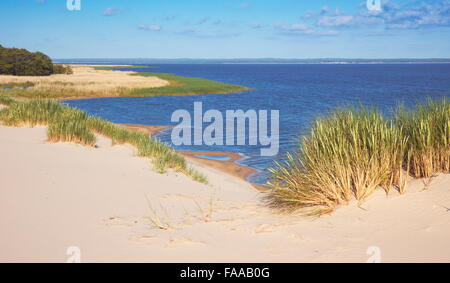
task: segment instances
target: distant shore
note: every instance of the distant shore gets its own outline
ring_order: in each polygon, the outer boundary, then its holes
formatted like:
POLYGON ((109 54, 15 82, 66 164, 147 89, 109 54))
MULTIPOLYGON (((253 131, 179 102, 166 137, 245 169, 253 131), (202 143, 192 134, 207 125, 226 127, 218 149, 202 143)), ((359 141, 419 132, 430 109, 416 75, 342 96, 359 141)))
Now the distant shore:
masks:
POLYGON ((91 65, 98 64, 107 64, 111 66, 123 65, 123 62, 131 62, 137 65, 168 64, 251 64, 304 64, 341 63, 364 64, 372 63, 385 64, 432 64, 436 63, 441 64, 450 64, 450 58, 425 58, 421 59, 409 58, 398 58, 388 59, 384 58, 378 59, 350 58, 313 58, 307 59, 285 58, 257 58, 219 59, 155 59, 150 58, 146 59, 94 59, 57 59, 56 62, 64 64, 87 64, 91 65))
POLYGON ((341 61, 338 61, 334 62, 236 62, 224 63, 222 64, 238 65, 242 64, 243 65, 250 65, 254 64, 256 65, 260 64, 269 65, 351 65, 378 64, 382 65, 385 64, 450 64, 450 61, 442 62, 429 61, 419 62, 412 61, 410 62, 405 62, 401 61, 397 62, 396 61, 392 62, 351 62, 341 61))

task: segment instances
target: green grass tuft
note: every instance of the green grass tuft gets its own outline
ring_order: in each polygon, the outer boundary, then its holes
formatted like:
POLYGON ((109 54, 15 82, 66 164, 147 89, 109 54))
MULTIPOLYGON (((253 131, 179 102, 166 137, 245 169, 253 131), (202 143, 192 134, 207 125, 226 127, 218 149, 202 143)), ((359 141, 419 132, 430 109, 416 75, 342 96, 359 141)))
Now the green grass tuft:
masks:
POLYGON ((188 168, 186 172, 186 173, 189 177, 190 175, 192 179, 196 181, 204 184, 208 184, 208 181, 206 176, 191 168, 188 168))
POLYGON ((14 101, 15 100, 7 96, 0 95, 0 105, 7 106, 11 105, 14 101))
POLYGON ((53 116, 48 124, 48 135, 49 141, 54 142, 72 142, 84 145, 90 146, 94 146, 96 142, 96 138, 91 132, 88 127, 88 123, 87 122, 89 118, 85 113, 75 109, 69 108, 63 108, 60 112, 53 116))

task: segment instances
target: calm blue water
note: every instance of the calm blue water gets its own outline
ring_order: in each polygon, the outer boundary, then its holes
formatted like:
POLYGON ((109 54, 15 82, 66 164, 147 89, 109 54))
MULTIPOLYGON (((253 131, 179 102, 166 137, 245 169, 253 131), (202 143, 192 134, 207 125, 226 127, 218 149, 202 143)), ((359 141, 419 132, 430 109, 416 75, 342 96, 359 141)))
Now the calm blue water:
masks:
MULTIPOLYGON (((225 112, 225 110, 280 110, 280 154, 274 157, 259 157, 259 148, 252 146, 229 147, 225 146, 202 146, 174 147, 181 150, 230 151, 244 154, 245 158, 239 163, 256 168, 259 172, 248 179, 255 183, 264 183, 268 175, 265 170, 273 165, 273 160, 282 158, 287 150, 296 150, 298 136, 304 133, 314 117, 340 105, 357 104, 376 106, 389 114, 396 105, 401 102, 408 106, 417 101, 422 101, 429 97, 450 96, 450 64, 418 64, 410 65, 402 64, 344 65, 270 65, 182 64, 156 65, 157 69, 133 69, 136 71, 149 72, 165 72, 184 76, 199 77, 230 83, 239 84, 255 89, 255 91, 222 95, 205 95, 181 97, 119 98, 104 98, 84 100, 74 100, 66 102, 71 106, 77 107, 89 113, 116 123, 132 124, 176 126, 169 121, 174 110, 183 109, 193 112, 193 102, 203 102, 203 110, 216 109, 225 112)), ((160 139, 170 144, 170 129, 159 135, 160 139)))
POLYGON ((196 157, 203 158, 203 159, 207 159, 219 161, 227 161, 231 159, 229 156, 221 155, 196 155, 196 157))

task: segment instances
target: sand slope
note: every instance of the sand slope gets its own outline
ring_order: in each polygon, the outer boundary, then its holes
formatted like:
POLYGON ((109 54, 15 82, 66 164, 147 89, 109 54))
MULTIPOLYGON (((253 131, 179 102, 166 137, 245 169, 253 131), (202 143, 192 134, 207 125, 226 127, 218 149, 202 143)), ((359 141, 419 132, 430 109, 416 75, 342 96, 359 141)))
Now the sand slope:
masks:
POLYGON ((418 192, 425 187, 422 181, 415 181, 407 195, 399 196, 393 194, 387 198, 380 190, 359 208, 356 204, 341 208, 332 215, 314 219, 276 214, 263 206, 258 192, 245 182, 201 165, 197 165, 209 178, 212 184, 208 186, 197 183, 184 176, 171 173, 164 175, 154 173, 148 160, 134 157, 134 150, 128 146, 112 146, 109 140, 100 137, 98 149, 69 144, 46 144, 45 128, 12 128, 0 126, 0 261, 66 262, 68 246, 80 247, 82 262, 113 261, 140 262, 187 262, 202 261, 225 262, 324 262, 347 261, 366 262, 370 256, 366 253, 369 246, 379 247, 382 262, 403 261, 450 261, 450 176, 442 175, 434 179, 428 190, 418 192), (160 221, 163 226, 171 226, 168 230, 157 229, 151 219, 160 221))

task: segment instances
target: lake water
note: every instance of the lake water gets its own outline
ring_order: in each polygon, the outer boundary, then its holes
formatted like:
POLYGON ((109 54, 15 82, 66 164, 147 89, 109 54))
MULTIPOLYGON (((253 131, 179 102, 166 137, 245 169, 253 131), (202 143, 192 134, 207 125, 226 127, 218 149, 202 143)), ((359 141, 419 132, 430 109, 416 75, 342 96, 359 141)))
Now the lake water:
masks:
MULTIPOLYGON (((273 157, 260 157, 260 148, 253 146, 179 146, 174 148, 182 150, 217 151, 238 152, 245 156, 239 163, 255 168, 259 172, 249 177, 249 181, 260 184, 266 182, 268 174, 265 170, 273 165, 273 160, 282 159, 286 152, 297 148, 299 136, 307 132, 309 123, 316 117, 340 105, 357 104, 376 106, 389 115, 399 102, 410 106, 416 101, 424 101, 428 97, 450 97, 450 64, 361 64, 323 65, 253 64, 151 64, 159 68, 151 69, 137 68, 132 70, 140 72, 160 72, 171 73, 183 76, 200 77, 228 83, 238 84, 252 88, 255 91, 221 95, 205 95, 178 97, 122 98, 101 98, 85 100, 73 100, 66 103, 92 114, 116 123, 131 124, 175 126, 175 123, 170 123, 172 113, 178 109, 185 109, 193 113, 193 102, 203 102, 203 110, 216 109, 225 113, 226 110, 280 110, 280 153, 273 157)), ((162 132, 158 138, 170 144, 171 129, 162 132)))

